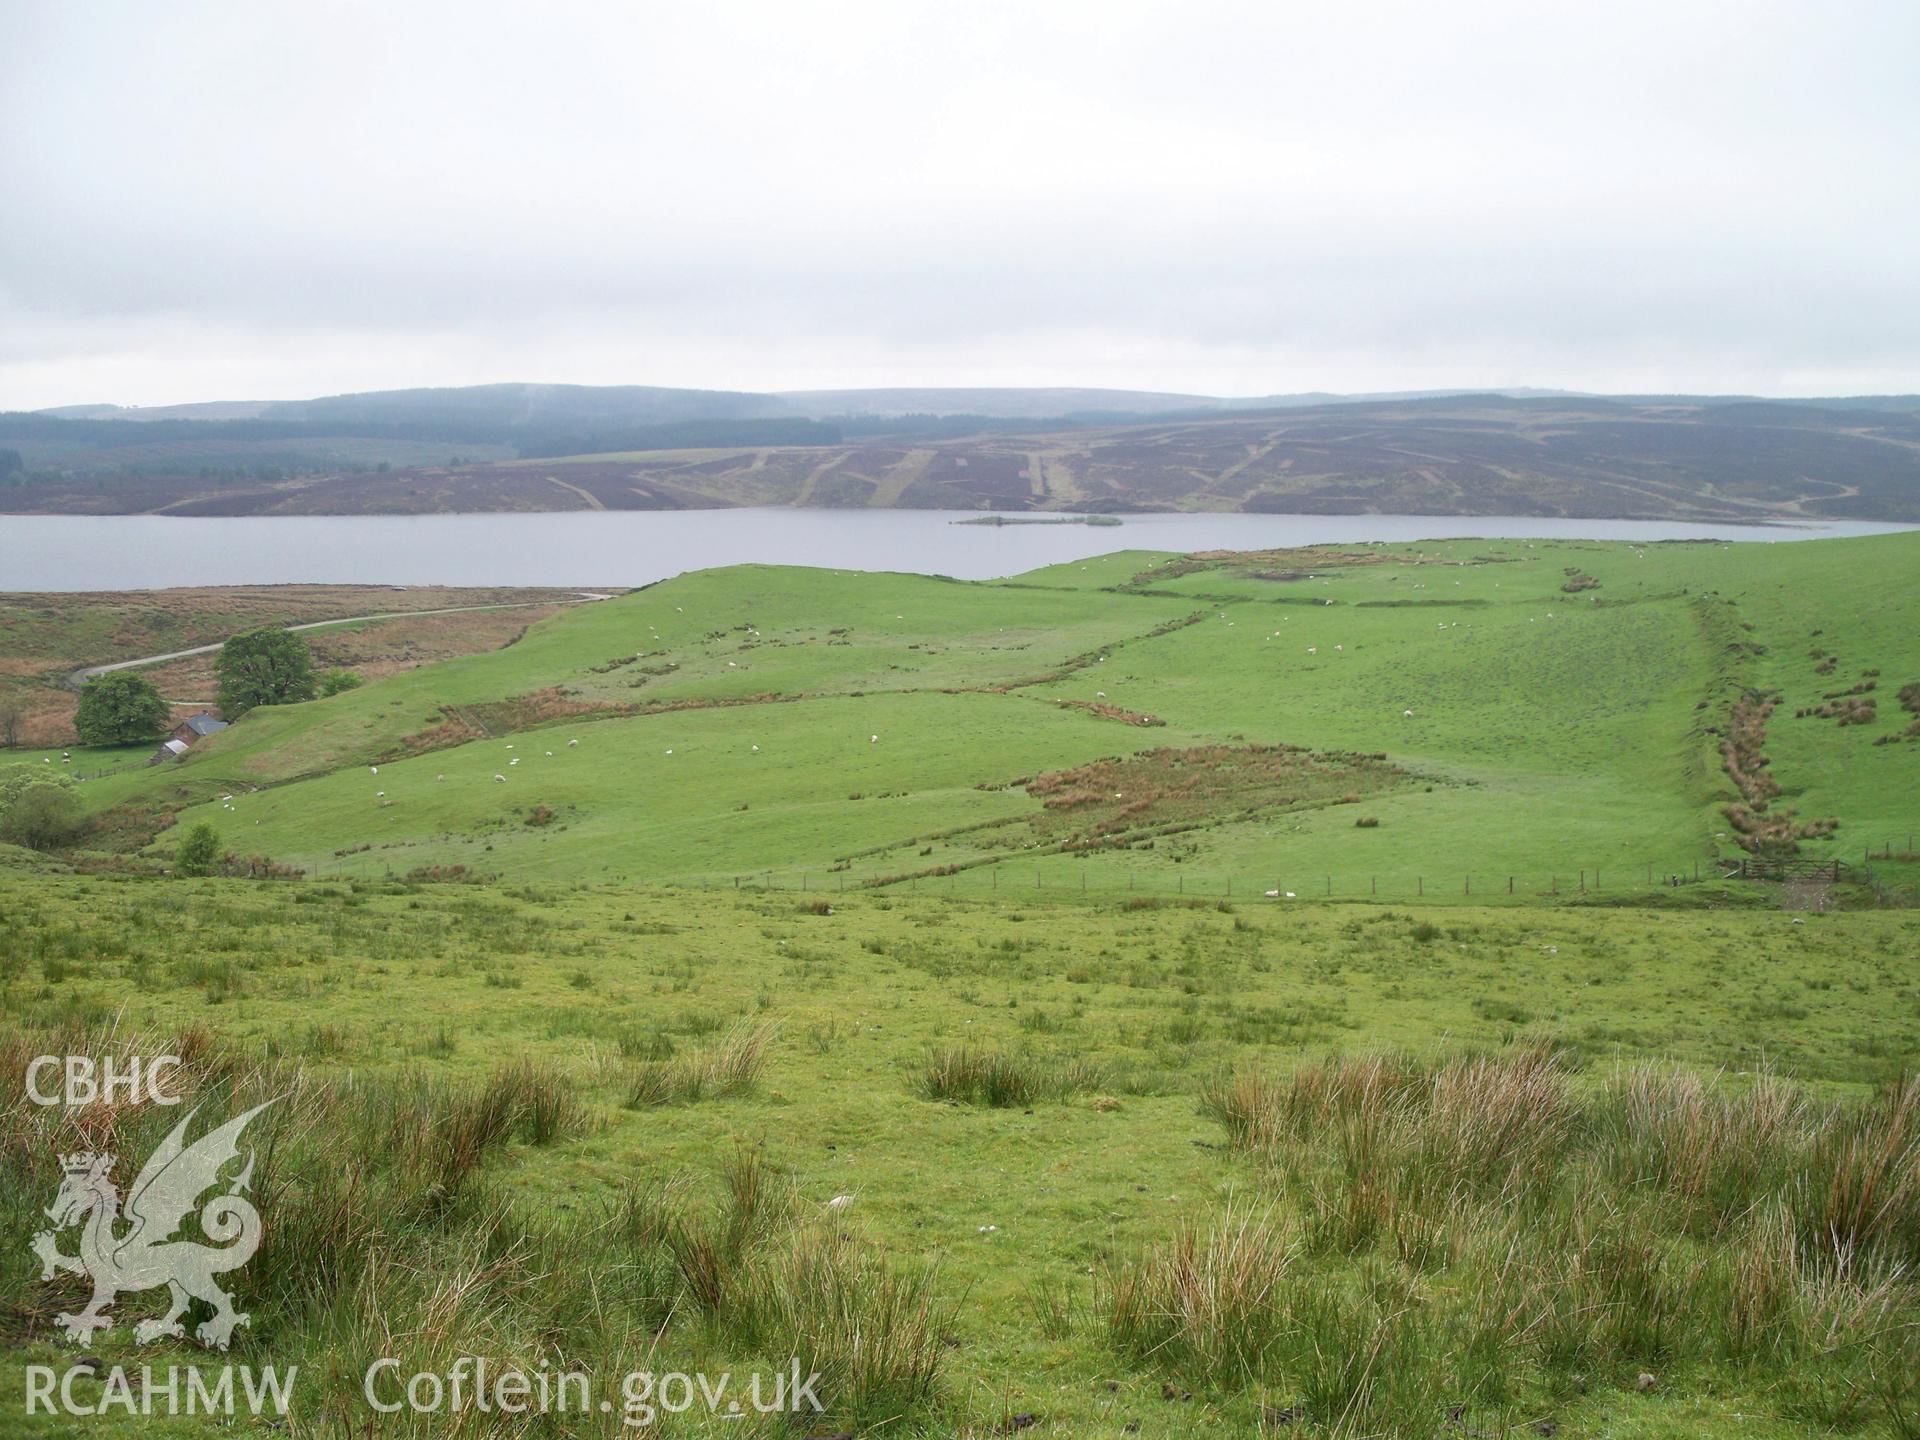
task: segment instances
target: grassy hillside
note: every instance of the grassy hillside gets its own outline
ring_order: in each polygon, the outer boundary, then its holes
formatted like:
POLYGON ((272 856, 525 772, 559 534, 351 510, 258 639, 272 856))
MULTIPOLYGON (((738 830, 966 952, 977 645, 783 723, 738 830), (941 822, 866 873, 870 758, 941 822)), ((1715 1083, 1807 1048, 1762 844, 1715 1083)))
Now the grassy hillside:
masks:
POLYGON ((1839 825, 1800 842, 1806 855, 1863 859, 1898 879, 1920 821, 1920 747, 1897 693, 1920 676, 1920 537, 1766 545, 1466 541, 1207 559, 1124 554, 988 584, 763 567, 704 572, 542 622, 509 649, 416 670, 323 702, 256 713, 176 766, 88 783, 89 804, 157 806, 218 825, 227 844, 320 874, 378 874, 452 865, 498 875, 722 881, 774 871, 780 884, 843 885, 914 875, 962 890, 1000 885, 1356 894, 1530 894, 1593 883, 1616 890, 1741 854, 1721 743, 1743 695, 1778 694, 1760 746, 1780 793, 1769 812, 1839 825), (1864 685, 1850 723, 1811 714, 1833 693, 1864 685))
POLYGON ((0 507, 59 513, 350 514, 777 506, 1091 512, 1161 511, 1523 515, 1721 520, 1920 519, 1920 426, 1910 397, 1799 404, 1699 398, 1446 396, 1225 411, 1204 402, 1182 413, 993 419, 975 413, 816 421, 754 418, 773 397, 734 397, 733 418, 633 428, 588 417, 542 419, 516 402, 484 419, 487 401, 401 394, 309 403, 298 420, 148 421, 0 416, 0 441, 22 450, 32 481, 0 492, 0 507), (305 438, 253 438, 289 426, 305 438), (336 429, 368 433, 357 451, 336 429), (206 464, 225 468, 217 478, 193 472, 206 464), (499 443, 514 445, 518 458, 500 459, 499 443), (261 472, 269 461, 298 473, 261 472))
MULTIPOLYGON (((1654 1183, 1613 1218, 1581 1211, 1580 1188, 1619 1204, 1603 1129, 1560 1136, 1554 1116, 1591 1106, 1596 1125, 1669 1072, 1646 1061, 1789 1071, 1811 1089, 1766 1089, 1801 1106, 1860 1105, 1920 1044, 1914 921, 1904 916, 1384 908, 1133 901, 964 904, 924 897, 697 896, 624 887, 329 885, 75 877, 0 866, 0 980, 11 1050, 190 1045, 194 1081, 221 1105, 291 1090, 300 1109, 258 1185, 271 1233, 342 1235, 332 1259, 290 1241, 248 1269, 241 1295, 255 1319, 233 1358, 304 1366, 295 1435, 338 1434, 337 1416, 367 1416, 355 1385, 369 1345, 423 1367, 469 1352, 527 1364, 551 1354, 611 1375, 633 1367, 777 1368, 791 1352, 833 1365, 831 1433, 986 1434, 1014 1425, 1051 1435, 1246 1435, 1288 1409, 1304 1434, 1430 1435, 1449 1411, 1488 1433, 1526 1433, 1543 1420, 1574 1436, 1893 1434, 1914 1415, 1900 1316, 1886 1333, 1865 1251, 1856 1276, 1787 1278, 1745 1319, 1725 1287, 1766 1252, 1766 1216, 1715 1229, 1678 1181, 1654 1183), (1564 1151, 1567 1170, 1524 1203, 1463 1188, 1430 1251, 1407 1250, 1426 1205, 1407 1191, 1376 1225, 1335 1155, 1308 1146, 1277 1171, 1241 1130, 1257 1076, 1319 1084, 1322 1057, 1385 1049, 1436 1064, 1470 1046, 1495 1057, 1497 1084, 1531 1086, 1530 1165, 1564 1151), (1269 1315, 1203 1238, 1189 1282, 1219 1289, 1158 1343, 1142 1344, 1132 1292, 1171 1241, 1214 1233, 1224 1214, 1248 1225, 1238 1263, 1289 1277, 1274 1297, 1327 1344, 1332 1370, 1258 1348, 1269 1315), (1664 1329, 1619 1295, 1597 1300, 1581 1334, 1488 1249, 1541 1244, 1641 1247, 1664 1329), (503 1133, 425 1210, 418 1189, 465 1107, 508 1085, 503 1133), (754 1320, 762 1286, 802 1273, 798 1314, 754 1320), (969 1067, 998 1056, 1008 1097, 970 1091, 969 1067), (1336 1358, 1393 1340, 1379 1371, 1336 1358), (843 1325, 863 1326, 878 1355, 862 1368, 843 1325), (901 1312, 875 1299, 901 1285, 930 1287, 901 1312), (1528 1069, 1539 1035, 1558 1036, 1549 1072, 1528 1069), (1508 1318, 1477 1314, 1476 1294, 1519 1306, 1508 1318), (642 1213, 672 1217, 669 1239, 635 1227, 642 1213), (1597 1226, 1587 1241, 1555 1238, 1559 1224, 1597 1226)), ((0 1366, 9 1393, 29 1363, 67 1364, 48 1329, 71 1287, 37 1283, 23 1244, 3 1262, 14 1332, 0 1366)), ((0 1205, 23 1236, 47 1200, 41 1114, 16 1104, 0 1205)), ((106 1420, 99 1434, 199 1435, 202 1422, 106 1420)), ((156 1359, 121 1327, 94 1345, 107 1364, 156 1359)), ((474 1415, 395 1433, 503 1434, 474 1415)), ((620 1434, 612 1420, 505 1433, 620 1434)), ((742 1434, 694 1416, 670 1434, 742 1434)), ((1754 1082, 1728 1079, 1732 1117, 1754 1082)))
MULTIPOLYGON (((1902 907, 1920 801, 1920 536, 1770 545, 1474 541, 1196 557, 1124 552, 991 584, 777 566, 712 570, 549 616, 506 647, 395 672, 328 700, 253 712, 173 766, 97 775, 113 754, 26 752, 35 771, 71 770, 97 827, 76 854, 0 849, 0 1069, 42 1054, 183 1054, 184 1087, 209 1121, 266 1102, 250 1184, 270 1241, 234 1279, 247 1325, 229 1358, 300 1368, 290 1437, 628 1435, 619 1409, 513 1421, 494 1411, 377 1421, 359 1388, 372 1357, 444 1374, 459 1355, 590 1372, 607 1396, 633 1370, 820 1371, 828 1412, 799 1425, 692 1412, 656 1427, 671 1435, 1367 1436, 1900 1437, 1920 1432, 1920 924, 1902 907), (1790 833, 1804 858, 1872 859, 1873 885, 1721 879, 1718 864, 1790 833), (233 858, 225 879, 169 874, 185 828, 207 820, 233 858), (263 855, 304 878, 238 878, 263 855)), ((84 1299, 72 1275, 44 1279, 29 1247, 76 1145, 117 1155, 122 1184, 175 1118, 152 1107, 39 1108, 14 1089, 0 1113, 0 1403, 24 1435, 70 1434, 72 1421, 17 1411, 32 1366, 72 1363, 56 1327, 84 1299)), ((154 1303, 132 1295, 87 1349, 101 1368, 204 1360, 192 1343, 137 1340, 154 1303)), ((90 1434, 201 1437, 201 1418, 104 1415, 90 1434)))

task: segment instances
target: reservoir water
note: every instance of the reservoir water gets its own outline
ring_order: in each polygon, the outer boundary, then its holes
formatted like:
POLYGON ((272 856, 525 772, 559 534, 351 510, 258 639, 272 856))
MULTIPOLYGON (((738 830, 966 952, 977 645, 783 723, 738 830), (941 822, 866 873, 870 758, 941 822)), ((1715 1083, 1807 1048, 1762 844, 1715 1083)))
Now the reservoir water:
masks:
POLYGON ((110 590, 205 585, 296 583, 639 586, 692 570, 737 563, 788 563, 846 569, 910 571, 982 580, 1125 548, 1178 551, 1454 538, 1718 539, 1763 542, 1884 533, 1917 527, 1854 521, 1762 526, 1645 521, 1453 516, 1186 514, 1125 516, 1120 527, 1073 524, 962 525, 972 512, 739 508, 726 510, 328 517, 0 516, 0 591, 110 590))

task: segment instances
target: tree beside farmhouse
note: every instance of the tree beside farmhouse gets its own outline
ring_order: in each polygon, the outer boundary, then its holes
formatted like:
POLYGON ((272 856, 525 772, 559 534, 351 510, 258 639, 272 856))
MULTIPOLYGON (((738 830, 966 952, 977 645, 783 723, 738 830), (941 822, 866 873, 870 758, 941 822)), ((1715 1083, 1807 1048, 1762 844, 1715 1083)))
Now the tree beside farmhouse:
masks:
POLYGON ((227 720, 233 721, 257 706, 292 703, 314 699, 315 683, 308 646, 302 638, 276 627, 264 627, 237 634, 223 644, 216 663, 219 708, 227 720))
POLYGON ((171 712, 151 682, 127 670, 102 674, 88 683, 81 691, 73 723, 82 744, 101 746, 124 745, 152 739, 167 731, 171 712))

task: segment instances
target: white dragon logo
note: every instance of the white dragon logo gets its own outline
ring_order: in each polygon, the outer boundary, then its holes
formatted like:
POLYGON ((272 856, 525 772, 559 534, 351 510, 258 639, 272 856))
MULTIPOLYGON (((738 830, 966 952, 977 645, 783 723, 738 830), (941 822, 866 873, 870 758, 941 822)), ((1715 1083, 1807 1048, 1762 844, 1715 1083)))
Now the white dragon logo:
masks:
POLYGON ((138 1322, 134 1334, 140 1343, 185 1336, 180 1317, 195 1298, 213 1306, 215 1313, 194 1330, 204 1345, 227 1350, 235 1327, 248 1324, 251 1317, 234 1309, 232 1296, 216 1285, 215 1277, 243 1266, 258 1249, 263 1227, 258 1211, 241 1193, 249 1188, 253 1166, 252 1152, 225 1192, 211 1198, 199 1212, 199 1226, 212 1244, 173 1239, 205 1191, 219 1183, 220 1170, 239 1156, 237 1141, 246 1124, 275 1101, 269 1099, 186 1146, 184 1136, 197 1110, 189 1113, 153 1153, 133 1183, 125 1205, 129 1229, 119 1234, 121 1195, 110 1174, 115 1156, 88 1152, 60 1156, 64 1178, 53 1205, 44 1212, 54 1225, 34 1236, 33 1249, 41 1261, 43 1281, 62 1271, 89 1276, 94 1286, 90 1303, 80 1313, 60 1313, 56 1321, 73 1345, 86 1345, 96 1332, 112 1328, 113 1320, 104 1313, 119 1293, 168 1286, 172 1300, 166 1315, 138 1322), (82 1226, 77 1257, 59 1253, 55 1232, 74 1224, 82 1226))

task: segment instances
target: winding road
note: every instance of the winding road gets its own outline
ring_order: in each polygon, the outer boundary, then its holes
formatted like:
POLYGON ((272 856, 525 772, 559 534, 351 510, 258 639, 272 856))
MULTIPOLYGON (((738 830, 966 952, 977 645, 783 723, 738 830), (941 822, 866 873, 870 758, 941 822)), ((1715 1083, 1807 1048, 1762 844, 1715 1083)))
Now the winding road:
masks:
MULTIPOLYGON (((520 608, 535 608, 561 604, 579 604, 606 600, 614 597, 603 593, 580 591, 574 601, 530 601, 389 612, 302 623, 284 627, 291 632, 404 618, 520 608)), ((116 671, 145 667, 218 651, 224 641, 206 645, 79 669, 69 675, 66 682, 69 688, 77 689, 98 676, 116 671)))

